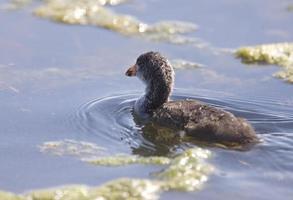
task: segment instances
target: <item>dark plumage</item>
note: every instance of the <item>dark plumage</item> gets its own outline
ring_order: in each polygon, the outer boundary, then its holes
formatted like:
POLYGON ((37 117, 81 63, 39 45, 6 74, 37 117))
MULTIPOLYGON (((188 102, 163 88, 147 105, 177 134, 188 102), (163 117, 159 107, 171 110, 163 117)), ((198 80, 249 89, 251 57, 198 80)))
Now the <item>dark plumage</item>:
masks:
POLYGON ((156 52, 149 52, 139 56, 135 65, 128 69, 125 75, 132 76, 136 76, 142 80, 146 85, 146 90, 144 95, 136 101, 134 108, 135 113, 141 116, 146 116, 150 117, 151 121, 161 126, 171 128, 177 131, 183 132, 187 135, 202 141, 220 143, 227 145, 248 144, 257 142, 258 139, 252 126, 244 119, 235 117, 232 113, 207 105, 198 101, 192 100, 168 101, 170 95, 172 91, 174 78, 174 72, 172 67, 166 58, 156 52))

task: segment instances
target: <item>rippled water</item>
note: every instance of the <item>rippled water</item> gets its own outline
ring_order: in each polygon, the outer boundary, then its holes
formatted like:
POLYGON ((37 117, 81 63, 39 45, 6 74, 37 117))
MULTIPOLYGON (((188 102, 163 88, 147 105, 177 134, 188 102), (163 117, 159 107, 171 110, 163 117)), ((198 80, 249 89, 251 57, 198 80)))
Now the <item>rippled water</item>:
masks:
MULTIPOLYGON (((0 190, 18 192, 67 184, 85 184, 95 186, 120 177, 150 178, 152 171, 158 171, 158 166, 133 165, 120 167, 101 167, 89 165, 69 156, 57 157, 41 153, 38 146, 47 141, 70 139, 91 142, 106 148, 109 154, 121 153, 143 155, 170 155, 199 144, 186 139, 154 137, 160 133, 168 133, 168 131, 144 126, 135 119, 131 113, 133 102, 141 95, 144 86, 138 81, 124 76, 124 72, 135 60, 140 53, 149 50, 159 50, 172 59, 184 59, 203 64, 203 68, 177 70, 173 99, 196 99, 224 109, 249 120, 255 128, 262 142, 245 151, 237 151, 205 146, 213 155, 209 161, 216 169, 202 190, 188 193, 180 192, 167 192, 162 195, 162 199, 192 199, 196 198, 217 199, 292 199, 293 171, 293 86, 271 77, 272 73, 279 69, 272 66, 248 67, 228 53, 218 53, 189 46, 179 46, 142 40, 138 38, 126 38, 116 33, 97 28, 80 26, 68 26, 39 19, 31 15, 28 8, 19 11, 9 12, 0 11, 0 103, 0 190)), ((142 1, 138 0, 131 3, 114 9, 119 12, 131 14, 149 23, 170 19, 190 21, 199 25, 199 31, 191 34, 209 42, 213 47, 234 48, 243 45, 289 41, 293 40, 292 14, 286 9, 290 1, 283 0, 239 1, 222 0, 217 2, 188 0, 182 1, 142 1)))
MULTIPOLYGON (((209 104, 229 111, 241 117, 248 119, 256 129, 257 133, 261 139, 261 143, 257 145, 250 151, 232 151, 213 148, 212 150, 217 153, 212 161, 218 169, 215 177, 209 183, 208 188, 213 188, 213 194, 227 190, 227 186, 233 192, 225 194, 229 197, 249 197, 261 199, 267 199, 270 194, 273 198, 278 197, 278 192, 283 195, 288 196, 291 192, 293 159, 292 155, 293 145, 293 109, 292 102, 284 102, 280 100, 259 98, 253 99, 238 98, 225 94, 203 90, 188 92, 179 90, 172 96, 172 100, 186 99, 196 99, 209 104), (266 194, 259 193, 247 194, 242 193, 257 188, 262 190, 273 187, 278 187, 273 192, 267 191, 266 194), (225 186, 217 185, 226 178, 225 186)), ((147 129, 139 124, 136 124, 132 114, 132 107, 139 94, 126 94, 122 95, 116 95, 93 100, 80 107, 72 119, 72 124, 75 124, 77 129, 88 137, 93 141, 110 149, 114 152, 123 152, 137 154, 144 156, 149 155, 168 155, 196 145, 197 144, 190 141, 166 140, 155 136, 159 133, 152 129, 147 129)), ((197 195, 210 198, 204 191, 197 195)))
MULTIPOLYGON (((125 149, 125 145, 129 146, 133 153, 142 153, 143 156, 147 152, 155 155, 164 154, 168 154, 174 148, 184 148, 188 142, 180 141, 172 141, 176 144, 167 145, 163 138, 154 137, 160 134, 155 129, 159 127, 149 127, 144 124, 139 122, 132 113, 135 100, 139 98, 140 94, 129 94, 105 97, 91 101, 81 106, 71 122, 73 126, 77 126, 78 130, 85 134, 91 135, 91 137, 96 137, 96 142, 105 145, 109 148, 115 147, 119 153, 119 145, 122 145, 121 149, 125 149)), ((263 141, 264 141, 263 135, 267 133, 282 131, 286 128, 293 128, 293 107, 289 104, 279 102, 275 100, 265 101, 267 100, 249 100, 233 98, 222 94, 203 90, 201 93, 207 94, 204 96, 200 95, 194 96, 194 93, 176 93, 172 97, 173 100, 192 99, 198 100, 220 108, 224 109, 233 113, 240 117, 248 119, 253 124, 263 141)))

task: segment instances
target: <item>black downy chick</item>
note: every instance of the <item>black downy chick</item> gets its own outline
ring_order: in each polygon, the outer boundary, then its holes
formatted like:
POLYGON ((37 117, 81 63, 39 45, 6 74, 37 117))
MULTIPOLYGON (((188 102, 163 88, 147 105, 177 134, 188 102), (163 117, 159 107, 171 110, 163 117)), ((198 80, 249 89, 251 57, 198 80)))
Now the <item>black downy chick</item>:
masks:
POLYGON ((255 143, 259 141, 252 126, 244 119, 236 117, 231 113, 218 108, 213 107, 195 100, 189 100, 169 101, 169 98, 172 92, 174 79, 174 71, 167 59, 157 52, 148 52, 141 55, 137 58, 136 64, 129 68, 126 73, 127 76, 136 76, 146 84, 145 94, 136 101, 134 107, 134 111, 136 115, 145 117, 148 116, 152 122, 157 123, 158 125, 167 127, 179 131, 184 132, 187 136, 191 136, 198 140, 206 142, 220 143, 226 145, 243 145, 255 143))

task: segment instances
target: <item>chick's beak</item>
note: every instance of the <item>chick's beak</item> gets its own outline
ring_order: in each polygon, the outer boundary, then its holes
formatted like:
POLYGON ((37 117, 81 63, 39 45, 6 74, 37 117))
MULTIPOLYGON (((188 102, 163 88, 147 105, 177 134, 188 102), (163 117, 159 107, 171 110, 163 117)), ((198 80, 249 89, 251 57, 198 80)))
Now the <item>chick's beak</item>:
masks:
POLYGON ((132 66, 126 71, 125 75, 128 76, 136 76, 137 69, 137 65, 136 64, 132 66))

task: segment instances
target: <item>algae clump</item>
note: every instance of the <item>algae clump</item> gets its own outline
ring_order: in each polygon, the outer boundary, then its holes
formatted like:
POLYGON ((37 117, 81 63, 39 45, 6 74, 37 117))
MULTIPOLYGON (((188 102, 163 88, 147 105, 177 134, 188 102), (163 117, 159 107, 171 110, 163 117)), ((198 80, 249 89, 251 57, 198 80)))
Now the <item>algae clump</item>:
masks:
POLYGON ((42 152, 50 153, 54 155, 71 155, 76 156, 85 162, 96 165, 107 166, 120 166, 132 164, 146 164, 163 165, 164 167, 162 171, 153 174, 156 184, 159 182, 162 191, 172 190, 191 191, 198 189, 203 183, 207 181, 207 177, 213 169, 210 165, 204 162, 210 155, 210 151, 195 147, 184 151, 173 157, 155 156, 145 157, 134 155, 120 155, 120 154, 109 156, 101 156, 101 153, 96 149, 103 149, 93 144, 86 142, 81 142, 70 140, 63 141, 47 142, 40 147, 42 152), (69 149, 74 149, 74 153, 71 151, 66 151, 69 149), (87 152, 96 152, 92 154, 87 154, 87 152), (48 144, 50 149, 48 152, 48 144), (86 147, 86 150, 81 148, 86 147), (53 144, 59 144, 57 145, 51 145, 53 144), (86 144, 85 146, 80 144, 86 144), (94 150, 90 150, 92 147, 94 150))
POLYGON ((199 148, 193 148, 185 151, 174 158, 171 163, 166 169, 156 175, 158 178, 163 181, 163 186, 165 190, 174 190, 193 191, 200 188, 203 183, 207 181, 207 175, 212 171, 212 167, 203 162, 202 159, 207 159, 210 155, 210 151, 199 148))
POLYGON ((165 165, 170 163, 170 159, 166 157, 155 156, 147 157, 143 157, 132 155, 116 155, 118 156, 113 156, 103 157, 89 160, 85 160, 88 162, 92 164, 99 165, 114 166, 118 166, 132 164, 150 164, 161 165, 165 165))
POLYGON ((1 191, 0 192, 0 199, 3 200, 25 200, 24 197, 22 197, 18 195, 12 193, 1 191))
POLYGON ((104 184, 99 187, 90 187, 82 185, 68 186, 63 187, 44 190, 34 191, 29 193, 25 195, 27 199, 34 200, 118 200, 122 199, 145 200, 151 200, 158 199, 159 185, 154 184, 152 181, 146 180, 135 179, 121 178, 104 184))
POLYGON ((277 77, 285 80, 290 83, 293 83, 293 43, 277 43, 275 44, 267 44, 255 46, 245 47, 239 48, 235 53, 237 57, 241 58, 244 63, 254 63, 271 64, 280 66, 283 70, 274 74, 277 77))
MULTIPOLYGON (((192 43, 197 41, 193 38, 181 35, 195 30, 198 27, 192 23, 176 21, 165 21, 151 25, 140 21, 134 17, 129 15, 117 14, 104 6, 106 4, 100 3, 99 4, 94 0, 48 0, 42 5, 34 10, 35 16, 37 16, 68 24, 73 24, 97 26, 114 31, 127 36, 136 36, 146 38, 151 40, 168 42, 178 44, 192 43)), ((112 1, 105 1, 109 4, 114 5, 125 2, 123 1, 118 1, 114 3, 109 3, 112 1)))
POLYGON ((104 197, 100 199, 107 199, 111 200, 114 199, 116 200, 123 199, 141 200, 139 199, 148 200, 159 199, 159 194, 161 191, 161 185, 159 182, 150 180, 142 179, 135 179, 121 178, 123 179, 118 179, 105 184, 98 188, 97 192, 98 196, 104 197))
POLYGON ((210 174, 213 168, 203 161, 210 156, 210 151, 199 148, 191 148, 179 154, 173 158, 152 156, 148 157, 141 157, 132 155, 104 157, 88 161, 89 163, 97 165, 119 166, 127 164, 157 164, 167 166, 160 172, 154 174, 155 181, 159 181, 160 185, 162 191, 174 190, 187 191, 193 191, 200 188, 203 184, 208 179, 207 175, 210 174))
POLYGON ((1 5, 0 9, 1 8, 5 10, 14 10, 22 8, 30 4, 31 2, 32 4, 32 0, 11 0, 10 2, 3 5, 1 5))
POLYGON ((38 200, 91 200, 95 198, 94 194, 91 191, 87 186, 80 185, 77 185, 73 186, 66 186, 58 188, 46 189, 42 190, 38 190, 30 192, 24 195, 27 199, 38 200))
POLYGON ((71 140, 67 139, 66 140, 60 141, 54 141, 46 142, 39 146, 41 152, 48 153, 60 156, 66 155, 70 155, 80 157, 87 157, 100 155, 105 149, 96 145, 96 144, 88 142, 71 140))
POLYGON ((159 194, 160 190, 160 185, 153 181, 140 179, 135 179, 121 178, 104 184, 99 187, 89 187, 84 185, 80 185, 66 186, 56 188, 39 190, 33 191, 22 195, 18 195, 10 193, 0 191, 0 199, 7 200, 118 200, 122 199, 139 200, 153 200, 158 199, 159 194))
MULTIPOLYGON (((61 23, 94 26, 110 30, 121 34, 125 36, 138 37, 153 41, 164 42, 175 44, 190 44, 197 48, 208 48, 211 50, 215 51, 215 48, 210 47, 210 44, 197 37, 185 35, 192 32, 197 31, 197 25, 193 23, 181 21, 162 21, 152 24, 147 23, 140 20, 133 16, 124 14, 119 14, 111 10, 106 6, 114 6, 128 2, 130 0, 44 0, 35 8, 33 8, 33 12, 36 16, 61 23)), ((21 5, 26 5, 33 0, 11 0, 7 7, 18 8, 24 7, 21 5), (15 3, 20 2, 22 3, 15 3)))
MULTIPOLYGON (((193 191, 200 188, 200 187, 207 179, 208 174, 210 174, 212 167, 204 162, 210 155, 210 151, 199 148, 191 148, 180 153, 172 158, 166 157, 142 157, 131 155, 120 155, 100 158, 87 161, 97 165, 109 165, 114 166, 128 164, 160 164, 166 166, 163 170, 153 174, 153 179, 147 179, 121 178, 106 183, 96 187, 90 187, 83 185, 72 185, 48 189, 33 191, 20 195, 0 191, 0 199, 11 200, 118 200, 122 199, 139 200, 152 200, 159 199, 161 192, 172 190, 189 191, 193 191)), ((83 142, 79 142, 72 140, 65 140, 67 141, 47 142, 41 148, 42 152, 51 153, 55 155, 66 155, 68 152, 71 155, 77 156, 83 160, 84 155, 86 159, 88 155, 83 153, 84 152, 93 152, 89 149, 93 148, 95 152, 98 149, 103 149, 91 143, 83 142), (75 149, 73 155, 71 151, 67 151, 68 147, 75 149), (59 153, 62 148, 61 154, 54 153, 54 148, 56 148, 59 153), (75 153, 80 150, 82 153, 75 153), (86 150, 81 149, 86 146, 86 150), (50 151, 47 151, 49 146, 50 151), (66 151, 63 151, 65 146, 66 151)), ((91 157, 94 154, 90 153, 91 157)))

